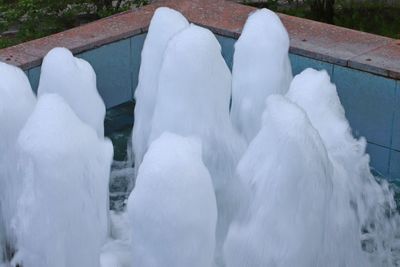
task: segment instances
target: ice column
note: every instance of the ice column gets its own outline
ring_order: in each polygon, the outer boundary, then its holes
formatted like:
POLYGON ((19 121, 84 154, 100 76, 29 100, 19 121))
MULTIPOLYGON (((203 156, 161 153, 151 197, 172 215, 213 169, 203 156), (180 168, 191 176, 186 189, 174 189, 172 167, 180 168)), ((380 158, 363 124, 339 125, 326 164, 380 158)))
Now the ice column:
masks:
POLYGON ((40 97, 35 109, 18 138, 18 144, 22 159, 20 164, 24 166, 22 195, 17 207, 16 228, 19 252, 18 259, 22 260, 24 267, 65 267, 74 266, 95 267, 99 266, 100 250, 108 231, 108 186, 110 169, 113 153, 112 142, 99 137, 92 128, 81 121, 63 99, 55 94, 46 94, 40 97))
POLYGON ((169 42, 160 73, 159 88, 152 125, 152 130, 150 140, 154 140, 166 130, 184 136, 197 136, 202 142, 203 160, 212 177, 218 205, 217 245, 217 261, 220 257, 220 250, 227 231, 228 226, 243 199, 243 191, 239 180, 235 176, 235 169, 240 157, 244 150, 244 142, 235 131, 230 121, 229 114, 231 79, 231 74, 221 54, 221 47, 213 34, 209 30, 193 25, 178 34, 169 42))
POLYGON ((27 77, 22 70, 16 67, 0 62, 0 157, 0 262, 3 255, 3 249, 5 246, 5 242, 15 250, 15 235, 11 227, 16 208, 16 204, 21 193, 22 181, 19 174, 17 165, 18 159, 18 154, 16 151, 16 141, 19 133, 35 106, 36 100, 27 77))
POLYGON ((330 246, 326 252, 325 256, 332 265, 345 263, 349 266, 368 266, 365 262, 367 254, 361 251, 362 246, 367 253, 373 266, 389 266, 399 259, 396 253, 400 248, 396 238, 398 236, 399 220, 398 214, 395 210, 395 202, 386 182, 378 183, 370 172, 369 165, 369 156, 365 153, 366 143, 364 138, 357 140, 352 135, 350 126, 345 116, 345 112, 340 102, 335 85, 330 82, 330 78, 326 71, 319 71, 311 69, 307 69, 294 78, 287 96, 303 108, 307 113, 313 125, 318 131, 327 149, 329 155, 334 165, 335 172, 333 198, 331 207, 332 217, 330 226, 336 234, 328 236, 330 246))
POLYGON ((128 212, 132 227, 133 266, 143 266, 162 267, 166 266, 183 267, 191 266, 196 267, 212 267, 215 243, 215 232, 217 216, 216 202, 210 175, 202 160, 201 144, 198 140, 191 138, 186 138, 170 133, 164 133, 161 137, 154 141, 149 148, 139 169, 136 185, 128 200, 128 212))
POLYGON ((104 103, 97 90, 96 81, 96 75, 91 65, 85 60, 74 57, 70 51, 64 48, 54 48, 47 54, 43 60, 39 85, 38 92, 39 97, 46 93, 55 93, 63 97, 68 104, 82 121, 94 128, 100 138, 104 137, 104 129, 105 107, 104 103))
POLYGON ((271 94, 283 94, 287 92, 292 78, 292 74, 291 67, 288 55, 289 47, 289 37, 287 32, 277 15, 273 12, 267 9, 262 9, 255 12, 248 18, 241 35, 235 45, 234 60, 232 74, 233 78, 232 83, 232 102, 231 117, 234 125, 246 139, 248 143, 254 138, 262 126, 261 119, 264 110, 266 98, 271 94))
POLYGON ((238 172, 245 185, 251 190, 250 206, 241 213, 240 219, 231 225, 224 248, 226 266, 324 266, 321 252, 324 248, 324 241, 328 209, 328 204, 332 191, 332 168, 321 139, 304 112, 299 107, 287 100, 282 96, 274 95, 267 98, 267 106, 263 116, 263 126, 261 130, 251 143, 244 156, 239 163, 238 172))
POLYGON ((132 137, 132 141, 135 161, 135 170, 136 174, 144 155, 147 150, 149 143, 149 137, 151 129, 151 123, 153 116, 155 103, 157 95, 159 75, 164 53, 167 46, 168 42, 175 34, 188 27, 189 23, 183 15, 176 11, 168 8, 163 7, 156 10, 150 23, 149 30, 143 48, 141 56, 141 62, 138 85, 135 92, 136 105, 135 108, 135 120, 132 137))

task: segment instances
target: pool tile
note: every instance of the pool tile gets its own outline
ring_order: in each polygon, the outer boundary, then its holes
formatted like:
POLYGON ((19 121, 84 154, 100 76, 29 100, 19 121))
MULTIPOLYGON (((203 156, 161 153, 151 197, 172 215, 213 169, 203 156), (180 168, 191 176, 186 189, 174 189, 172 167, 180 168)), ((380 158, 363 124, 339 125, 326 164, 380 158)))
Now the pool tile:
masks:
POLYGON ((393 136, 392 145, 392 149, 394 149, 398 151, 400 151, 400 81, 397 81, 396 98, 396 103, 395 114, 393 124, 393 129, 392 138, 393 136))
POLYGON ((389 148, 391 145, 392 126, 395 106, 395 81, 390 79, 359 71, 339 66, 334 67, 333 81, 337 86, 340 99, 346 111, 346 116, 349 121, 355 135, 358 136, 365 136, 368 141, 389 148))
POLYGON ((329 63, 309 58, 290 53, 289 56, 291 62, 293 75, 296 75, 300 73, 307 68, 313 68, 318 70, 322 70, 323 69, 327 71, 330 76, 332 76, 333 69, 333 65, 329 63))
POLYGON ((103 46, 93 50, 88 51, 78 55, 77 56, 87 60, 93 67, 97 76, 97 82, 99 93, 103 98, 107 108, 112 107, 130 100, 131 96, 132 81, 131 76, 130 47, 130 39, 127 39, 103 46))
POLYGON ((392 150, 391 153, 390 170, 390 174, 391 178, 396 180, 400 180, 400 151, 396 151, 392 150))
POLYGON ((372 170, 374 174, 378 174, 384 177, 388 177, 389 175, 389 168, 390 150, 384 147, 369 143, 367 145, 367 152, 370 156, 370 165, 372 170))
POLYGON ((141 59, 141 54, 144 43, 146 36, 146 34, 140 34, 142 35, 137 35, 131 38, 130 37, 131 47, 131 66, 132 66, 131 70, 132 84, 131 95, 131 99, 133 99, 136 88, 138 83, 138 79, 140 67, 141 59))
POLYGON ((41 68, 39 65, 39 67, 35 67, 31 69, 28 70, 28 78, 31 84, 32 89, 35 93, 36 94, 37 92, 40 78, 40 74, 41 68))
POLYGON ((220 35, 216 35, 216 37, 220 44, 222 49, 222 55, 226 62, 226 63, 231 70, 232 70, 233 63, 234 47, 236 40, 232 38, 226 37, 220 35))

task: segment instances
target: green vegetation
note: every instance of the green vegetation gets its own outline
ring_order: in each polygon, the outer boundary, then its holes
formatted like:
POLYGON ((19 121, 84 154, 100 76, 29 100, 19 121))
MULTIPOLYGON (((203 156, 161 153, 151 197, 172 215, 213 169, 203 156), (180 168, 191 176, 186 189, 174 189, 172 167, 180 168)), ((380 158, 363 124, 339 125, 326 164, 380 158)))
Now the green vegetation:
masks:
POLYGON ((324 22, 357 30, 373 33, 399 39, 400 37, 400 1, 391 0, 289 0, 285 1, 279 0, 268 0, 261 2, 255 3, 251 1, 244 1, 244 3, 258 7, 266 7, 279 12, 300 17, 324 22))
POLYGON ((0 33, 4 33, 0 37, 0 48, 2 48, 22 42, 42 37, 47 35, 65 30, 94 20, 127 10, 132 7, 136 7, 146 4, 148 0, 119 0, 115 1, 111 0, 0 0, 0 33))

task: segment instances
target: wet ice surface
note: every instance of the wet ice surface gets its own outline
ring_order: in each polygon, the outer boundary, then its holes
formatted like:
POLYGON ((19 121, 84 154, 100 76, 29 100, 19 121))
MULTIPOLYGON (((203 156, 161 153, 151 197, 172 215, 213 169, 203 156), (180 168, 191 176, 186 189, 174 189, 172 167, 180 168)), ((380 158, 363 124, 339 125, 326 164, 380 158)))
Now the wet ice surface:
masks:
POLYGON ((334 86, 326 72, 307 69, 292 79, 287 51, 288 45, 287 33, 276 15, 264 9, 251 15, 236 47, 233 78, 221 55, 221 48, 211 31, 189 24, 181 14, 163 7, 155 13, 145 46, 137 96, 136 123, 131 137, 131 119, 126 119, 125 110, 132 116, 130 108, 121 107, 121 111, 109 111, 106 119, 104 105, 97 91, 95 73, 87 62, 77 59, 66 49, 58 48, 51 51, 44 60, 37 101, 33 95, 25 74, 19 69, 0 63, 0 88, 0 208, 0 266, 80 266, 91 267, 202 266, 399 266, 400 250, 398 187, 372 175, 369 166, 369 157, 365 152, 366 140, 354 138, 334 86), (103 119, 107 135, 115 146, 104 136, 103 119), (232 112, 228 110, 232 96, 232 112))

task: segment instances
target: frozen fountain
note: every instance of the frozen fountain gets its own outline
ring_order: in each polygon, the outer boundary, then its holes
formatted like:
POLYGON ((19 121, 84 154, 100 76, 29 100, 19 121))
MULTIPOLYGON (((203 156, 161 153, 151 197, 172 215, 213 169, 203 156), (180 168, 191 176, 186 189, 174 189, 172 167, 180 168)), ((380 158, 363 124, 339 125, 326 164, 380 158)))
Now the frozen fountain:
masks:
POLYGON ((237 220, 231 225, 224 249, 225 254, 226 266, 326 266, 323 257, 326 225, 330 218, 328 206, 332 193, 332 178, 333 170, 322 142, 317 132, 312 126, 304 111, 282 96, 272 95, 267 100, 262 120, 262 127, 260 131, 250 144, 237 169, 240 177, 245 185, 249 187, 251 196, 250 205, 243 210, 237 220))
POLYGON ((167 266, 184 267, 189 266, 200 267, 212 265, 215 245, 215 233, 217 218, 217 207, 211 178, 208 170, 202 161, 202 150, 200 141, 192 138, 185 138, 171 133, 164 133, 152 143, 139 169, 136 186, 128 201, 128 213, 132 223, 133 266, 167 266))
POLYGON ((99 256, 101 248, 108 235, 108 181, 113 151, 112 145, 108 140, 100 139, 92 128, 80 120, 73 111, 61 97, 55 94, 44 94, 39 99, 35 109, 20 134, 18 140, 18 148, 21 152, 20 163, 23 167, 23 182, 22 193, 18 203, 15 225, 17 232, 17 244, 18 250, 16 260, 21 259, 23 266, 99 266, 99 256))
POLYGON ((92 127, 97 133, 100 138, 104 138, 104 128, 105 106, 97 90, 96 83, 96 76, 94 70, 87 61, 74 57, 70 51, 64 48, 55 48, 48 53, 44 59, 41 68, 41 73, 38 91, 38 97, 47 93, 55 93, 63 97, 79 118, 85 123, 92 127))
POLYGON ((0 62, 0 266, 47 267, 100 267, 269 266, 400 266, 399 219, 392 193, 387 182, 371 175, 365 139, 353 137, 335 86, 326 72, 307 69, 293 78, 288 56, 289 42, 288 34, 277 16, 269 10, 259 10, 250 16, 235 47, 233 70, 231 74, 221 54, 221 46, 209 30, 189 23, 182 14, 167 8, 160 8, 154 13, 143 49, 138 87, 136 91, 135 123, 132 136, 133 167, 131 160, 111 171, 113 151, 111 143, 104 135, 105 106, 97 90, 95 72, 88 62, 74 57, 66 48, 55 48, 43 60, 37 100, 33 93, 26 75, 18 68, 0 62), (128 175, 134 187, 122 211, 109 211, 109 179, 124 173, 128 175))
POLYGON ((34 108, 36 100, 27 77, 20 69, 0 62, 0 75, 1 79, 0 86, 0 121, 1 125, 0 138, 0 234, 0 263, 6 258, 10 258, 14 252, 15 242, 15 232, 12 228, 12 220, 16 212, 16 207, 22 188, 22 180, 19 174, 18 161, 18 153, 16 149, 18 133, 23 127, 34 108))
POLYGON ((142 51, 142 60, 139 75, 139 83, 135 92, 135 98, 138 100, 135 107, 135 114, 142 114, 135 117, 135 126, 133 130, 132 140, 132 144, 135 151, 135 164, 136 168, 135 175, 137 174, 137 169, 140 164, 149 145, 149 137, 151 129, 151 122, 153 118, 156 98, 158 90, 158 79, 162 63, 163 56, 169 41, 175 34, 187 27, 189 24, 185 17, 178 12, 168 8, 158 8, 155 13, 150 24, 148 33, 142 51))
POLYGON ((267 97, 272 94, 283 94, 287 92, 292 78, 292 72, 288 54, 289 48, 289 37, 287 32, 279 18, 274 12, 266 9, 262 9, 257 11, 249 17, 244 27, 241 35, 235 45, 234 62, 232 72, 232 105, 231 114, 232 122, 235 127, 244 137, 249 144, 262 127, 261 116, 265 108, 265 102, 267 97))

